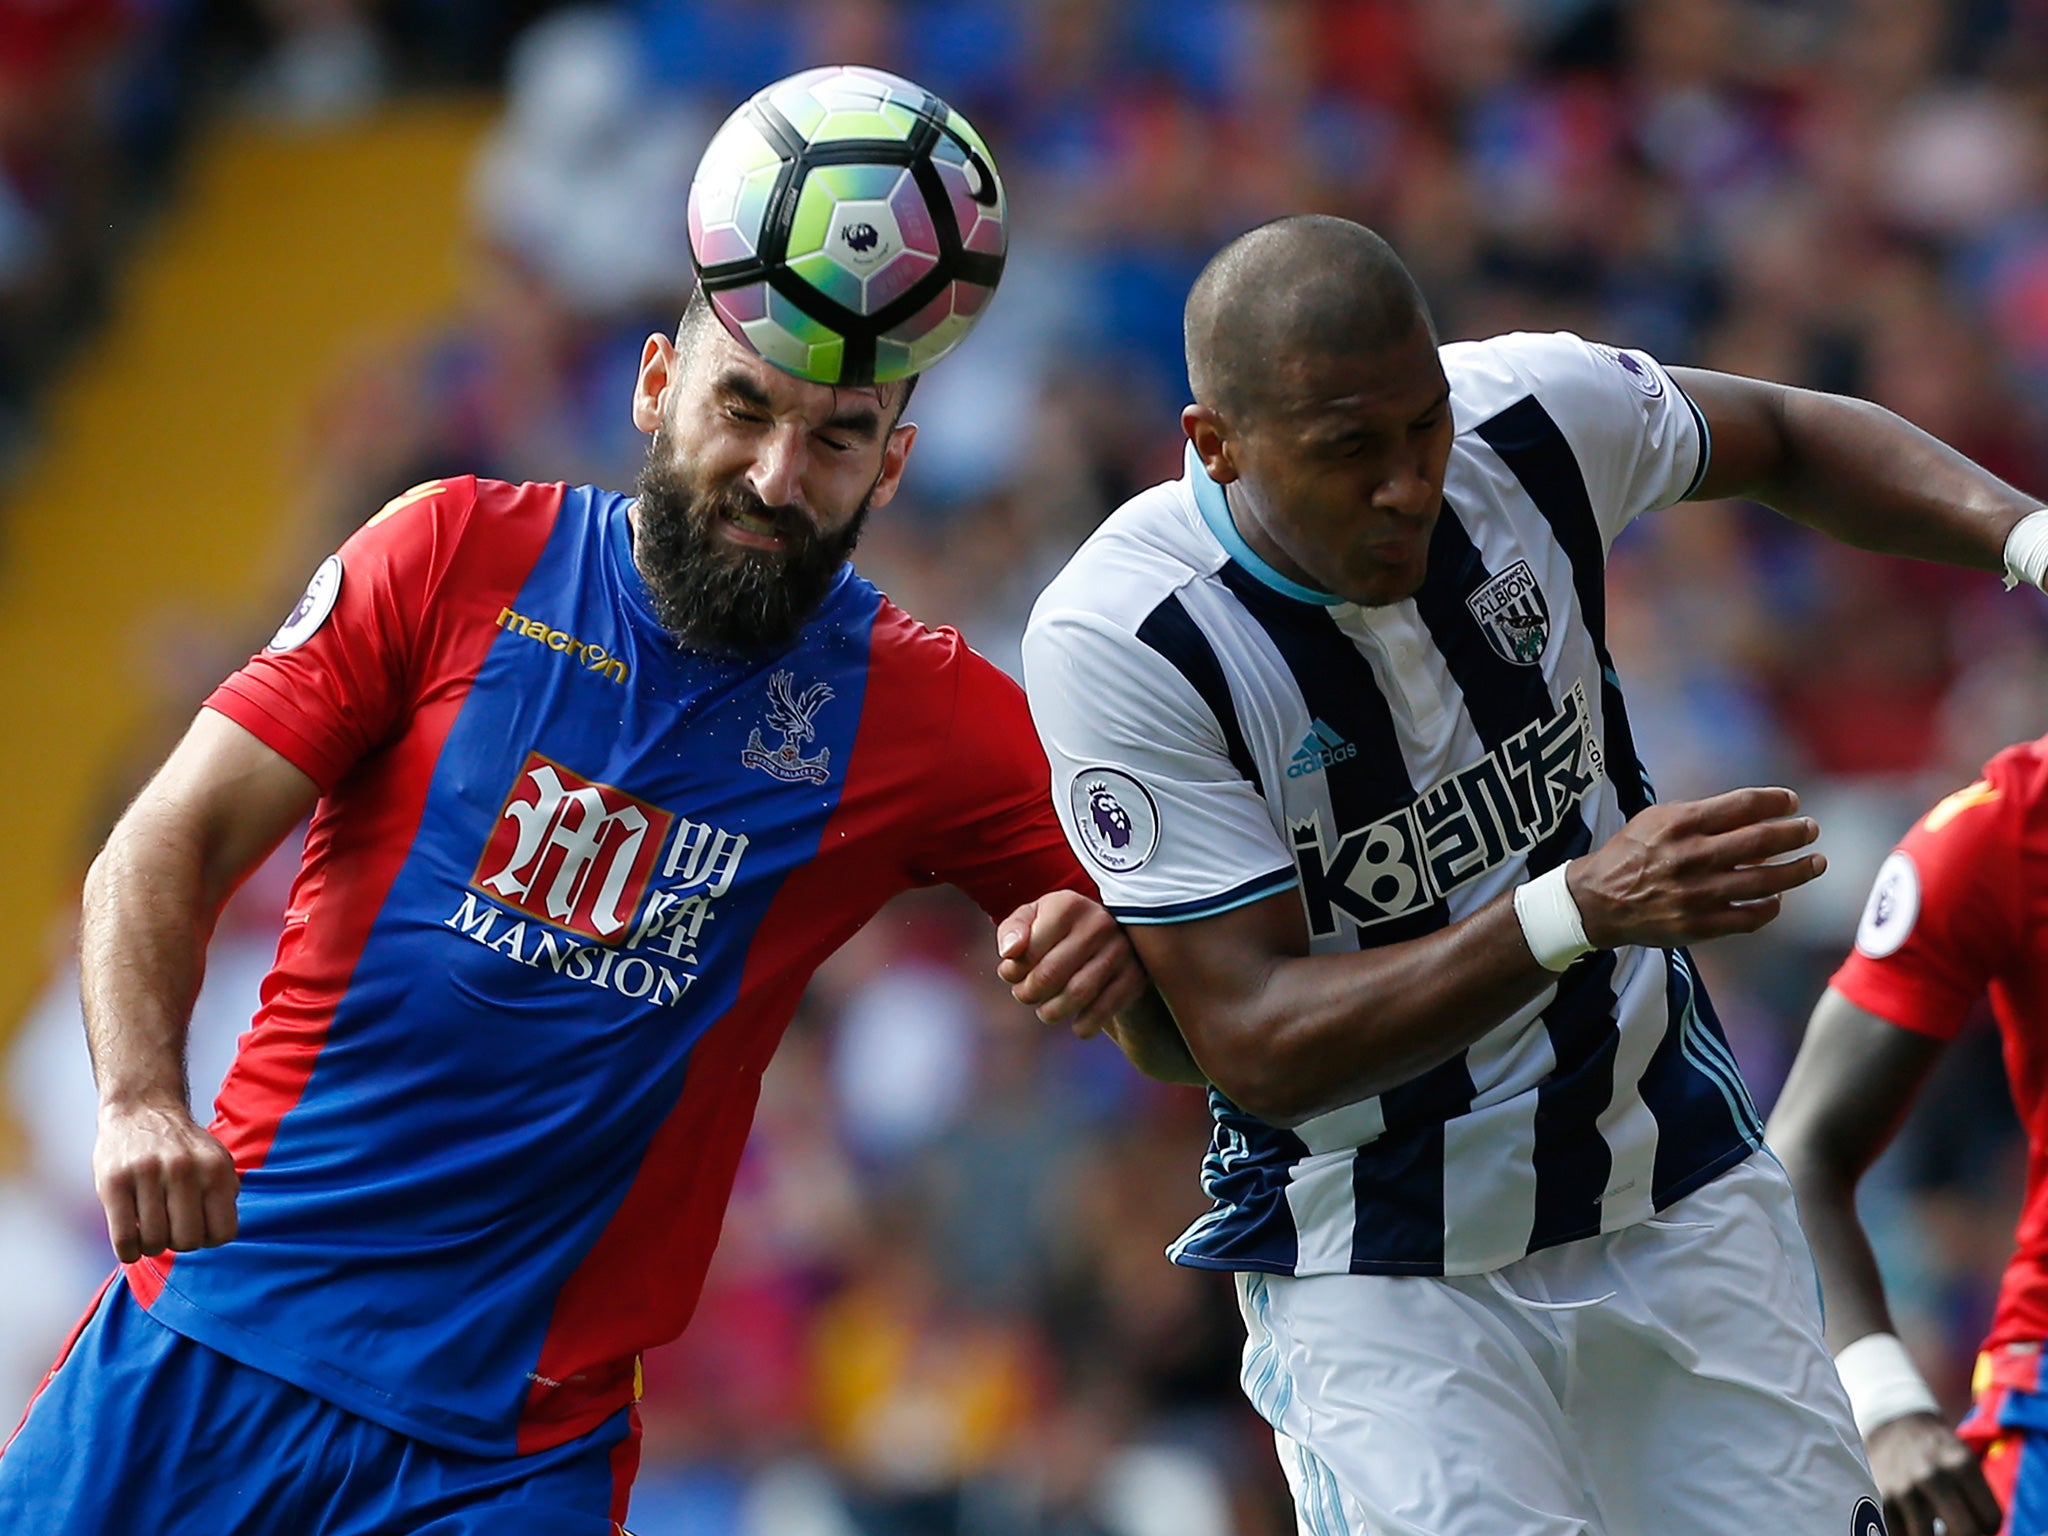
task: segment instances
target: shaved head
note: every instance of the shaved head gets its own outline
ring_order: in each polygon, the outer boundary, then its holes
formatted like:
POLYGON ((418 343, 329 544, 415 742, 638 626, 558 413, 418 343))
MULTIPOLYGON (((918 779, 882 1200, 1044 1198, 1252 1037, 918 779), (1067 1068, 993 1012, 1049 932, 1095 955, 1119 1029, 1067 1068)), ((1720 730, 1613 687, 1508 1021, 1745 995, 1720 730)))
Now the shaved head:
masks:
POLYGON ((1187 360, 1195 401, 1182 410, 1182 426, 1211 483, 1221 487, 1232 521, 1252 552, 1288 580, 1369 608, 1404 601, 1421 587, 1456 431, 1450 391, 1426 305, 1410 273, 1384 240, 1358 224, 1327 216, 1293 216, 1261 226, 1232 241, 1208 263, 1191 290, 1184 317, 1187 360))
POLYGON ((1323 215, 1299 215, 1268 222, 1232 240, 1208 262, 1193 286, 1184 313, 1185 358, 1195 399, 1240 426, 1271 414, 1287 401, 1292 374, 1301 366, 1341 353, 1368 357, 1410 339, 1419 324, 1434 338, 1433 324, 1418 286, 1396 253, 1382 238, 1358 223, 1323 215))

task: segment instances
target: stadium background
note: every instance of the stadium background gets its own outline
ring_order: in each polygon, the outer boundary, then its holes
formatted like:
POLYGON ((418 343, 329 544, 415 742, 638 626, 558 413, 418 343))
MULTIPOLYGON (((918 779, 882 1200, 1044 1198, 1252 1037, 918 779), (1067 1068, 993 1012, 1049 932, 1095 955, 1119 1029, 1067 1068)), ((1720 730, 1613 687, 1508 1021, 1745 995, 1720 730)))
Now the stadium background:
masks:
MULTIPOLYGON (((0 1413, 9 1421, 107 1262, 86 1163, 92 1118, 69 959, 77 877, 112 816, 214 681, 267 635, 320 555, 393 492, 441 472, 627 484, 640 452, 623 407, 640 338, 678 310, 684 187, 709 128, 752 88, 812 62, 872 62, 912 75, 963 107, 993 144, 1014 201, 1012 264, 988 321, 918 396, 922 437, 906 495, 876 519, 860 563, 904 604, 1012 667, 1028 602, 1076 541, 1127 492, 1178 472, 1179 302, 1207 252, 1262 217, 1312 207, 1362 217, 1415 265, 1448 337, 1561 326, 1684 361, 1872 396, 2037 492, 2048 479, 2048 4, 2040 0, 1298 0, 643 0, 611 10, 469 0, 0 0, 0 686, 9 725, 0 789, 0 1413)), ((1109 1050, 1040 1031, 991 980, 986 926, 948 898, 895 907, 822 974, 775 1065, 702 1311, 681 1344, 650 1360, 641 1536, 737 1530, 816 1536, 1247 1536, 1290 1529, 1268 1442, 1232 1385, 1237 1328, 1225 1282, 1169 1268, 1159 1250, 1192 1212, 1206 1116, 1196 1095, 1144 1085, 1109 1050)), ((1754 508, 1726 503, 1647 518, 1616 549, 1612 625, 1641 740, 1666 797, 1789 781, 1821 818, 1834 869, 1766 934, 1700 955, 1741 1058, 1768 1103, 1888 841, 2002 743, 2048 730, 2048 605, 1980 577, 1904 566, 1829 546, 1754 508)), ((1992 1037, 1979 1021, 1866 1196, 1906 1335, 1952 1408, 1991 1297, 2023 1168, 1992 1037)), ((274 860, 223 921, 195 1031, 195 1085, 211 1090, 267 960, 288 865, 274 860)))

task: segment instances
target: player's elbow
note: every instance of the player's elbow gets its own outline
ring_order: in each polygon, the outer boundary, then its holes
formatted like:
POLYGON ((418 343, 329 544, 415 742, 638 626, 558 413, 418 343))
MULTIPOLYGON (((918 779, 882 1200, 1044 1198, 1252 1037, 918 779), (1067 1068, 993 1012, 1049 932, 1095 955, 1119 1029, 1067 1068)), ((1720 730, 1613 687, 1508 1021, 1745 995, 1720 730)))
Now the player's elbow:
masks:
POLYGON ((1207 1050, 1196 1057, 1209 1081, 1236 1107, 1269 1124, 1280 1127, 1293 1127, 1329 1106, 1317 1102, 1327 1086, 1306 1078, 1282 1050, 1253 1048, 1243 1042, 1232 1042, 1207 1050))
POLYGON ((89 865, 81 887, 82 906, 87 915, 109 905, 123 894, 143 885, 143 877, 156 874, 162 838, 153 836, 146 791, 119 819, 89 865))
POLYGON ((1814 1183, 1821 1165, 1812 1142, 1799 1131, 1782 1127, 1774 1121, 1766 1130, 1765 1143, 1784 1169, 1797 1194, 1802 1187, 1809 1187, 1814 1183))
POLYGON ((1796 1104, 1781 1104, 1766 1128, 1766 1143, 1784 1168, 1797 1198, 1803 1203, 1840 1198, 1853 1191, 1859 1171, 1855 1158, 1840 1136, 1830 1136, 1825 1117, 1796 1104))
POLYGON ((1301 1109, 1295 1096, 1283 1092, 1275 1093, 1254 1082, 1235 1081, 1226 1082, 1213 1080, 1219 1091, 1239 1109, 1270 1125, 1280 1128, 1291 1128, 1310 1116, 1301 1109))
POLYGON ((1209 1080, 1185 1049, 1174 1049, 1164 1044, 1147 1042, 1121 1043, 1132 1066, 1142 1074, 1159 1082, 1176 1086, 1206 1087, 1209 1080))
POLYGON ((81 888, 81 907, 84 912, 90 914, 105 903, 113 881, 111 870, 111 841, 99 850, 87 868, 81 888))

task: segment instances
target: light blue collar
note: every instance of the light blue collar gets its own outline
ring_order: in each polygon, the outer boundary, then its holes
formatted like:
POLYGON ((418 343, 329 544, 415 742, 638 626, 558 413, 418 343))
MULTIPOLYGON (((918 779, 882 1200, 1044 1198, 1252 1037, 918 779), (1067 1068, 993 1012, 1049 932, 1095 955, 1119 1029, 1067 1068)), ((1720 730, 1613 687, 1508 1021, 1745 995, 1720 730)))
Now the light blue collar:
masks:
POLYGON ((1345 603, 1345 598, 1303 585, 1280 573, 1251 548, 1235 525, 1223 487, 1212 480, 1190 442, 1185 451, 1186 474, 1197 507, 1206 524, 1231 558, 1260 582, 1287 597, 1300 602, 1335 608, 1345 603))

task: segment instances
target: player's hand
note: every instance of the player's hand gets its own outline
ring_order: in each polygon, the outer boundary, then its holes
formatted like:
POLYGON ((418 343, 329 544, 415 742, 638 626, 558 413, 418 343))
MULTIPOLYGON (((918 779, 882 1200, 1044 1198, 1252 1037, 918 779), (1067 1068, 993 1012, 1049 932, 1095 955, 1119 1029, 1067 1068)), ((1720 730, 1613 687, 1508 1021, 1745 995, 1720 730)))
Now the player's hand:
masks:
POLYGON ((1653 806, 1638 814, 1600 848, 1570 864, 1566 880, 1580 911, 1588 941, 1599 948, 1674 945, 1760 929, 1779 914, 1782 894, 1819 877, 1827 863, 1818 852, 1789 857, 1814 842, 1820 830, 1811 818, 1797 816, 1798 798, 1789 788, 1743 788, 1704 800, 1653 806))
POLYGON ((1884 1506, 1884 1516, 1890 1536, 1996 1536, 2004 1518, 1974 1456, 1945 1423, 1931 1414, 1910 1414, 1878 1426, 1865 1438, 1870 1463, 1884 1506))
POLYGON ((1135 1002, 1149 982, 1146 973, 1118 922, 1097 903, 1078 892, 1060 889, 1019 907, 998 925, 999 978, 1010 985, 1013 995, 1047 1024, 1066 1024, 1083 1039, 1097 1033, 1120 1011, 1135 1002))
POLYGON ((105 1210, 111 1245, 123 1264, 168 1250, 181 1252, 224 1244, 236 1235, 239 1176, 225 1147, 192 1119, 182 1106, 102 1106, 93 1157, 96 1190, 105 1210))

